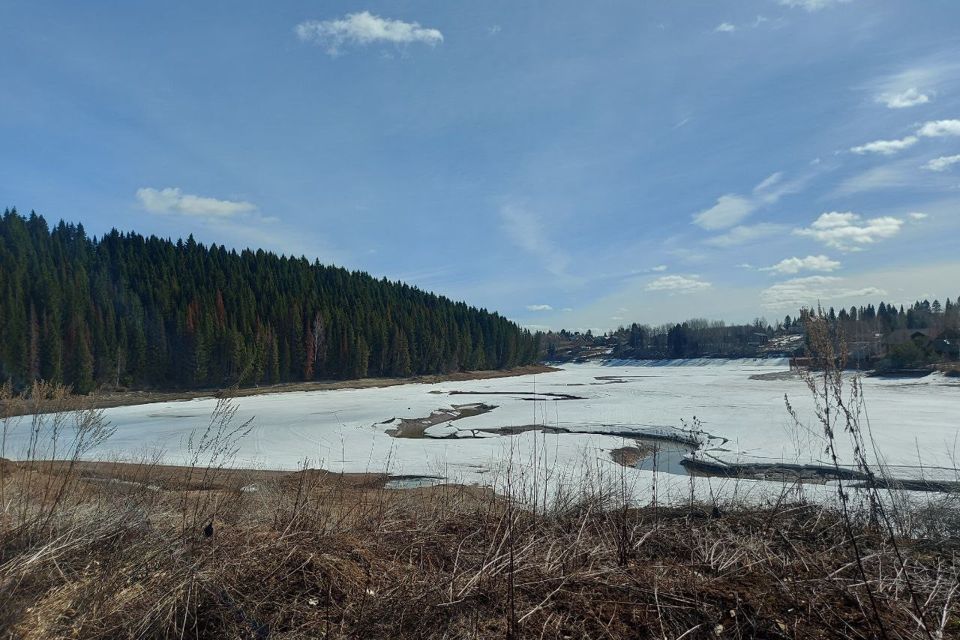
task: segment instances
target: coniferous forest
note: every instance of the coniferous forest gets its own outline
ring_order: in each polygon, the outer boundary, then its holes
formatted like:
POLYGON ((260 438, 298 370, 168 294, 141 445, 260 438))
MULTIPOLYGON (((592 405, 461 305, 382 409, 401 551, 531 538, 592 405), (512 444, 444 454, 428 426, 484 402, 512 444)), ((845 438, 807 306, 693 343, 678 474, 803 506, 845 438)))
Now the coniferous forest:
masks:
POLYGON ((238 252, 218 245, 204 246, 192 238, 176 241, 113 231, 100 238, 88 237, 82 226, 62 222, 51 228, 42 216, 7 210, 0 220, 0 380, 20 387, 36 379, 64 382, 83 394, 101 386, 124 388, 197 388, 377 376, 404 376, 455 371, 504 368, 534 362, 538 355, 538 338, 501 316, 397 282, 259 250, 238 252))

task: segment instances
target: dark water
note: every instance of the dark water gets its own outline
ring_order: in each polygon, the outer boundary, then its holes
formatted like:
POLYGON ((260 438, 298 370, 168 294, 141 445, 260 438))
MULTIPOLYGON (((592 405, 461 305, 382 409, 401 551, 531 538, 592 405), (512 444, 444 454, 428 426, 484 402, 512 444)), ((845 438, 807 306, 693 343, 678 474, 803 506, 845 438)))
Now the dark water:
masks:
POLYGON ((692 452, 691 448, 672 442, 660 440, 649 440, 637 439, 638 444, 643 447, 655 447, 655 454, 650 455, 641 460, 635 467, 639 469, 679 475, 689 475, 686 469, 681 463, 684 456, 692 452))

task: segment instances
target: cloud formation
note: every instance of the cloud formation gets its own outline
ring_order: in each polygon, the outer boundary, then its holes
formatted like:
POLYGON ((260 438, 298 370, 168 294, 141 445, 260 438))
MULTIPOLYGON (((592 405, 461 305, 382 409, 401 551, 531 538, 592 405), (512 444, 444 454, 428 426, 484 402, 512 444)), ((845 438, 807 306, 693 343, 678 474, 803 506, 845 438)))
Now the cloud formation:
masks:
POLYGON ((760 271, 768 271, 778 274, 795 274, 801 271, 828 272, 834 271, 841 266, 840 262, 832 259, 824 255, 810 255, 804 258, 793 257, 785 259, 776 264, 769 267, 761 268, 760 271))
POLYGON ((694 223, 705 229, 712 230, 726 228, 734 225, 747 217, 756 209, 756 205, 749 199, 736 194, 726 194, 718 198, 715 205, 698 213, 694 217, 694 223))
POLYGON ((779 0, 779 4, 793 8, 802 8, 809 12, 813 12, 838 4, 849 2, 851 0, 779 0))
POLYGON ((146 187, 137 190, 136 197, 148 212, 162 214, 178 214, 191 217, 211 219, 227 219, 241 214, 255 212, 258 208, 250 202, 225 200, 183 193, 180 188, 170 188, 158 189, 146 187))
POLYGON ((522 206, 515 204, 505 204, 500 210, 501 227, 510 240, 515 244, 538 260, 546 271, 555 276, 571 281, 575 279, 566 272, 570 257, 546 237, 546 231, 538 216, 522 206))
POLYGON ((952 136, 960 136, 960 120, 954 119, 947 120, 928 121, 918 128, 915 135, 909 135, 899 139, 885 140, 878 140, 854 147, 849 150, 858 154, 875 153, 886 155, 891 155, 913 146, 918 142, 920 137, 933 138, 952 136))
POLYGON ((712 237, 704 241, 707 245, 720 248, 726 248, 746 244, 785 232, 789 229, 785 225, 773 223, 760 223, 753 225, 743 225, 737 226, 720 235, 712 237))
POLYGON ((912 146, 917 143, 918 137, 911 135, 901 139, 887 140, 879 140, 867 143, 863 145, 853 147, 849 150, 856 154, 877 153, 883 155, 891 155, 912 146))
POLYGON ((338 19, 319 21, 314 20, 302 22, 295 27, 295 32, 301 41, 320 45, 325 47, 328 54, 337 56, 345 45, 365 46, 376 43, 386 43, 400 45, 419 43, 434 46, 444 41, 442 33, 438 29, 422 27, 419 23, 385 18, 364 11, 357 13, 352 13, 338 19))
POLYGON ((886 165, 872 167, 865 171, 846 178, 830 193, 830 197, 841 197, 876 190, 915 187, 918 183, 914 172, 915 167, 911 164, 910 166, 896 165, 886 165))
POLYGON ((762 307, 769 309, 775 309, 809 307, 832 300, 844 300, 861 297, 877 297, 886 295, 885 291, 876 287, 851 288, 844 285, 844 279, 833 276, 809 276, 800 278, 796 278, 779 283, 761 291, 760 296, 762 307))
POLYGON ((719 33, 732 33, 747 28, 756 29, 771 21, 763 15, 757 15, 755 19, 751 22, 744 22, 739 25, 725 21, 720 23, 714 28, 714 32, 719 33))
POLYGON ((924 167, 930 170, 937 172, 941 172, 945 171, 955 164, 960 163, 960 155, 953 155, 951 156, 943 156, 930 160, 924 167))
POLYGON ((898 234, 903 224, 903 220, 889 216, 866 219, 854 212, 829 212, 821 214, 808 228, 794 230, 794 234, 811 238, 842 251, 857 251, 862 249, 864 245, 872 244, 880 240, 889 238, 898 234))
POLYGON ((890 73, 872 79, 860 87, 872 94, 875 101, 892 109, 903 109, 932 102, 938 94, 952 86, 960 65, 955 56, 949 51, 945 50, 932 56, 916 59, 890 73))
POLYGON ((750 196, 745 196, 733 193, 720 196, 712 207, 701 211, 693 215, 693 222, 704 229, 713 230, 728 228, 738 224, 748 217, 761 206, 775 204, 783 195, 797 191, 806 180, 801 179, 788 183, 783 183, 783 175, 781 171, 772 174, 755 186, 750 196))
POLYGON ((895 109, 907 108, 918 105, 927 103, 931 100, 929 96, 921 92, 915 87, 911 87, 899 92, 881 94, 875 99, 880 103, 885 104, 888 108, 895 109))
POLYGON ((553 310, 552 306, 548 304, 532 304, 526 306, 526 310, 533 312, 544 312, 553 310))
POLYGON ((953 119, 948 120, 928 121, 922 125, 918 131, 918 135, 925 137, 933 137, 960 136, 960 120, 953 119))
POLYGON ((701 280, 699 276, 695 275, 687 276, 671 275, 657 278, 647 284, 645 288, 646 291, 664 291, 672 293, 685 294, 704 290, 712 287, 711 283, 701 280))

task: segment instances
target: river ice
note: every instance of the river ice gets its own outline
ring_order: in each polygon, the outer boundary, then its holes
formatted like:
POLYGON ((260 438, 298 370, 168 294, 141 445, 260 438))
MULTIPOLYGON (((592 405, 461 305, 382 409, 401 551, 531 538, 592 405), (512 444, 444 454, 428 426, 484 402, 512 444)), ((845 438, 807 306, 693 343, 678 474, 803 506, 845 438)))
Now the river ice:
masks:
MULTIPOLYGON (((655 477, 649 469, 624 469, 610 460, 610 451, 630 443, 623 433, 669 433, 698 419, 710 437, 702 452, 721 460, 827 462, 820 426, 814 420, 809 391, 801 380, 782 375, 752 380, 753 375, 788 371, 784 360, 693 361, 592 363, 564 365, 560 372, 509 378, 375 388, 269 394, 236 399, 237 420, 253 419, 252 432, 240 441, 232 465, 292 470, 303 464, 335 471, 378 472, 408 476, 441 476, 453 481, 501 486, 510 468, 515 477, 550 484, 581 483, 605 476, 629 483, 634 494, 650 494, 655 477), (476 402, 497 405, 491 412, 431 427, 424 439, 398 439, 388 435, 391 419, 425 417, 437 409, 476 402), (531 431, 512 436, 492 435, 482 430, 544 423, 573 433, 550 434, 531 431), (798 429, 785 408, 786 394, 806 426, 798 429)), ((954 478, 954 458, 960 426, 960 382, 936 374, 919 379, 865 378, 863 387, 869 424, 876 450, 897 475, 954 478)), ((113 408, 104 413, 117 430, 107 443, 87 457, 126 458, 158 453, 166 463, 185 463, 190 457, 187 444, 190 433, 204 427, 216 403, 213 398, 113 408)), ((659 493, 680 496, 691 489, 686 476, 659 473, 659 493)), ((6 457, 22 457, 27 429, 25 420, 8 437, 6 457)), ((697 493, 729 490, 729 481, 697 479, 697 493)), ((737 480, 737 492, 772 491, 775 483, 737 480)), ((841 432, 837 443, 843 462, 852 462, 848 438, 841 432)))

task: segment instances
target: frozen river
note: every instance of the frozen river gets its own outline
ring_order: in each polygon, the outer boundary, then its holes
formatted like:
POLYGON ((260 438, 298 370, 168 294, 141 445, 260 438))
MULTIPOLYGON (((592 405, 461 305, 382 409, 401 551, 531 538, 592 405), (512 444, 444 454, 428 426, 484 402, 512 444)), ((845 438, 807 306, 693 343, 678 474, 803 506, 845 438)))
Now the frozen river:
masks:
MULTIPOLYGON (((561 371, 533 376, 365 389, 278 393, 236 399, 238 421, 252 420, 252 431, 239 442, 233 465, 292 470, 303 464, 335 471, 384 472, 395 475, 438 476, 454 481, 495 485, 503 481, 506 467, 553 482, 593 474, 619 475, 622 468, 611 461, 610 452, 632 442, 624 434, 668 434, 698 419, 709 436, 702 453, 724 461, 777 461, 806 464, 827 461, 820 427, 813 421, 811 395, 802 381, 786 374, 788 367, 783 360, 687 361, 564 365, 561 371), (435 411, 472 403, 494 405, 489 412, 429 426, 425 438, 396 438, 389 435, 399 419, 423 418, 435 411), (532 425, 557 427, 570 433, 525 432, 508 436, 489 433, 492 429, 532 425), (796 428, 785 407, 786 394, 808 428, 796 428)), ((954 476, 941 468, 953 468, 960 415, 960 382, 936 374, 920 379, 864 379, 864 392, 873 441, 887 464, 912 476, 921 464, 933 475, 954 476)), ((108 409, 105 414, 117 432, 90 457, 119 459, 160 453, 164 462, 182 463, 189 459, 187 444, 190 433, 205 426, 216 402, 211 398, 108 409)), ((684 476, 660 473, 662 491, 684 491, 688 481, 684 476)), ((628 480, 637 486, 649 486, 653 475, 648 469, 628 468, 628 480)), ((8 443, 7 457, 18 457, 26 428, 23 422, 8 443)), ((851 463, 846 435, 839 435, 841 456, 851 463)))

